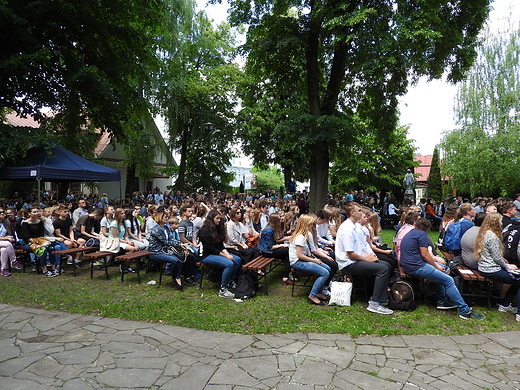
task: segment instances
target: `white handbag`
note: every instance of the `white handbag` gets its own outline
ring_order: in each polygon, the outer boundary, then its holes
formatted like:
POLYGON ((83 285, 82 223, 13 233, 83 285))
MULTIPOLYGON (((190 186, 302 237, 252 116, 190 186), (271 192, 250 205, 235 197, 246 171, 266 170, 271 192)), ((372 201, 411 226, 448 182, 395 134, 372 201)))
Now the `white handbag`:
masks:
POLYGON ((332 281, 330 285, 331 296, 329 301, 329 305, 347 306, 351 306, 351 299, 353 284, 349 282, 342 282, 332 281))
POLYGON ((98 249, 102 252, 105 252, 118 253, 120 248, 120 243, 119 238, 110 238, 103 235, 99 236, 100 245, 100 249, 98 249))

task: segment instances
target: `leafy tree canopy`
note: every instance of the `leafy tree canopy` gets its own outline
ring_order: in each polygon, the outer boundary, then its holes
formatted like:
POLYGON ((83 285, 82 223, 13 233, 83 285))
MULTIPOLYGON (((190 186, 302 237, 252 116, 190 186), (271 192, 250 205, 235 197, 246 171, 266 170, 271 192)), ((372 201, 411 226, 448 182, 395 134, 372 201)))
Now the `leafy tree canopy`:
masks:
POLYGON ((269 190, 273 190, 277 192, 284 184, 283 178, 278 168, 274 166, 270 166, 266 169, 261 169, 258 167, 253 167, 250 173, 257 174, 257 191, 263 193, 269 190))
POLYGON ((349 145, 358 137, 357 130, 373 132, 383 143, 397 127, 397 97, 406 92, 409 81, 423 75, 438 78, 446 71, 450 81, 460 81, 475 57, 474 47, 477 35, 488 14, 489 0, 427 1, 396 0, 392 1, 338 0, 330 2, 315 0, 272 1, 268 0, 247 1, 231 0, 231 22, 236 25, 244 23, 249 25, 244 52, 248 53, 246 70, 258 88, 247 91, 250 102, 244 105, 246 120, 252 122, 248 136, 255 135, 255 140, 269 141, 269 131, 273 132, 279 143, 267 142, 261 144, 280 159, 290 158, 290 151, 295 151, 292 165, 308 169, 311 182, 311 209, 317 209, 325 200, 328 188, 328 174, 331 148, 338 144, 349 145), (296 131, 286 131, 290 127, 296 131))
POLYGON ((446 134, 441 144, 444 153, 441 173, 449 178, 452 185, 460 192, 469 194, 473 197, 479 195, 512 196, 520 187, 520 178, 517 171, 520 155, 520 59, 518 55, 520 51, 520 29, 511 27, 506 31, 493 34, 488 30, 483 33, 482 45, 478 49, 478 57, 470 72, 467 80, 459 88, 455 110, 456 120, 459 127, 446 134))
MULTIPOLYGON (((43 127, 56 131, 77 148, 86 143, 85 150, 91 150, 94 128, 109 131, 121 141, 126 141, 127 123, 133 126, 149 113, 150 106, 147 95, 161 69, 161 58, 175 46, 177 26, 189 11, 191 2, 182 0, 104 0, 94 1, 48 0, 2 0, 0 4, 0 23, 3 32, 0 36, 0 107, 13 110, 22 115, 31 115, 37 120, 44 123, 43 127), (48 108, 59 114, 51 121, 44 121, 41 108, 48 108)), ((43 138, 49 134, 43 128, 39 134, 43 138)))

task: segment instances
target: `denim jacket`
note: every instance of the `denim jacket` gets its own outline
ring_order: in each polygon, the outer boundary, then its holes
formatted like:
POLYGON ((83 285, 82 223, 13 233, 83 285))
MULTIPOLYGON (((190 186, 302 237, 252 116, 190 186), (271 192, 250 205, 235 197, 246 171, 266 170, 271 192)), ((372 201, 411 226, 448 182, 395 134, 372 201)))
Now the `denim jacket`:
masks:
POLYGON ((173 234, 169 228, 163 229, 160 225, 156 224, 150 232, 150 236, 149 241, 150 245, 148 250, 151 252, 161 252, 163 247, 167 245, 179 245, 182 243, 178 240, 176 240, 173 234))
POLYGON ((276 244, 274 236, 274 231, 269 224, 261 231, 260 241, 257 247, 261 252, 266 253, 272 253, 272 252, 271 248, 276 244))

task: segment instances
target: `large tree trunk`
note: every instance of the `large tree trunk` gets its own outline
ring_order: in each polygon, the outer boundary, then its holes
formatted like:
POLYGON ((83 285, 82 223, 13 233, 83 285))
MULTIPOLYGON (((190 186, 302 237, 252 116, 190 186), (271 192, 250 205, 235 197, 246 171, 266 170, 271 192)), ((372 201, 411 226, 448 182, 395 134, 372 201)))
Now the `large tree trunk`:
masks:
MULTIPOLYGON (((321 114, 321 108, 319 91, 320 69, 318 58, 319 58, 319 34, 321 23, 320 17, 316 17, 315 2, 311 0, 311 19, 309 29, 308 49, 306 53, 307 86, 309 109, 310 114, 314 116, 317 120, 321 114)), ((324 140, 319 140, 309 149, 311 154, 310 171, 310 199, 309 210, 310 212, 319 210, 323 205, 325 200, 328 188, 328 176, 329 154, 328 146, 324 140)), ((313 121, 311 131, 315 134, 318 132, 317 123, 313 121)))
POLYGON ((133 191, 138 191, 139 189, 139 182, 135 172, 136 171, 136 167, 132 164, 127 166, 126 184, 125 191, 125 195, 128 195, 131 199, 133 191))
POLYGON ((309 212, 315 212, 324 207, 327 197, 328 188, 329 158, 329 147, 325 141, 318 141, 314 146, 310 164, 310 197, 309 212))
POLYGON ((189 139, 189 134, 188 136, 189 129, 185 128, 183 132, 181 144, 181 152, 179 166, 178 176, 175 185, 176 190, 184 192, 185 178, 186 167, 187 161, 187 150, 189 139))

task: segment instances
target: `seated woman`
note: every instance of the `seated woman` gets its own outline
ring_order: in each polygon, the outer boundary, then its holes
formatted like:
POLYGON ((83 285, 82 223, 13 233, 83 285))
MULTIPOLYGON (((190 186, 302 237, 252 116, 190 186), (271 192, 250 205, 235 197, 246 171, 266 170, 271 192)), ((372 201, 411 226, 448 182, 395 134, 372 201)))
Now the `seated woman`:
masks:
POLYGON ((228 240, 226 244, 228 246, 235 246, 237 249, 230 252, 240 257, 241 257, 243 264, 247 263, 254 258, 254 251, 250 248, 248 246, 244 237, 244 234, 248 233, 245 227, 241 222, 242 218, 242 210, 237 207, 232 208, 229 214, 230 219, 226 225, 228 240))
POLYGON ((321 293, 326 280, 330 277, 330 268, 321 260, 314 256, 329 257, 326 253, 317 247, 316 236, 316 215, 304 214, 299 218, 296 230, 294 234, 290 239, 289 254, 290 264, 295 270, 300 271, 313 273, 318 276, 314 283, 307 299, 310 304, 319 305, 325 305, 322 301, 328 298, 321 293))
POLYGON ((12 224, 5 218, 4 210, 0 208, 0 253, 1 271, 1 275, 7 277, 11 275, 9 271, 9 260, 13 266, 16 262, 16 257, 14 249, 15 238, 14 237, 14 228, 12 224))
POLYGON ((125 226, 127 234, 130 239, 134 244, 138 250, 143 250, 147 249, 149 244, 147 240, 143 237, 142 232, 141 226, 137 217, 140 211, 136 208, 125 210, 125 226))
MULTIPOLYGON (((125 225, 125 211, 121 208, 117 208, 114 215, 114 220, 110 224, 109 234, 108 237, 111 238, 119 238, 119 243, 120 249, 126 252, 133 252, 138 250, 137 246, 131 241, 127 234, 127 231, 125 225)), ((130 267, 125 267, 122 263, 120 270, 123 273, 131 273, 136 272, 130 267)))
POLYGON ((179 290, 183 290, 183 287, 181 279, 182 268, 182 264, 176 256, 169 255, 163 251, 163 247, 170 245, 179 245, 185 249, 181 244, 180 240, 176 240, 171 230, 167 225, 169 218, 168 213, 165 213, 163 209, 154 214, 154 219, 156 224, 150 231, 150 237, 148 249, 150 253, 150 260, 171 264, 171 272, 174 286, 179 290))
POLYGON ((241 265, 241 260, 238 256, 231 254, 225 249, 224 244, 226 241, 226 231, 220 223, 221 218, 225 218, 220 215, 217 210, 211 210, 208 214, 205 222, 199 233, 199 238, 203 248, 201 260, 204 264, 224 269, 222 275, 220 290, 218 296, 226 298, 234 298, 234 294, 228 289, 234 289, 236 285, 236 278, 241 265))
POLYGON ((260 237, 260 241, 257 248, 259 249, 260 253, 269 257, 284 260, 285 265, 282 277, 282 285, 291 285, 295 283, 289 279, 289 275, 291 268, 289 261, 289 245, 283 242, 286 241, 291 237, 287 236, 284 236, 284 230, 281 221, 280 214, 274 213, 268 216, 268 225, 263 229, 260 237))
MULTIPOLYGON (((29 252, 33 252, 30 245, 31 243, 35 244, 38 238, 43 238, 45 234, 44 222, 43 221, 44 217, 38 207, 31 207, 29 210, 29 215, 28 219, 24 220, 20 227, 18 237, 23 240, 22 249, 23 249, 29 252)), ((56 269, 55 256, 51 256, 53 249, 50 247, 41 246, 34 253, 37 263, 41 266, 44 277, 52 277, 60 275, 56 269), (46 264, 48 256, 51 264, 51 270, 48 270, 46 264)))
POLYGON ((475 257, 478 261, 478 270, 481 275, 495 281, 511 285, 503 299, 498 306, 498 310, 502 312, 507 312, 516 313, 516 321, 520 321, 520 308, 516 308, 511 305, 513 298, 516 296, 518 306, 520 299, 520 280, 510 274, 517 271, 517 267, 506 262, 503 257, 502 226, 502 216, 498 213, 489 213, 485 218, 480 228, 476 238, 474 251, 475 257))

